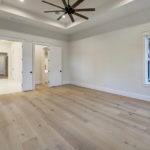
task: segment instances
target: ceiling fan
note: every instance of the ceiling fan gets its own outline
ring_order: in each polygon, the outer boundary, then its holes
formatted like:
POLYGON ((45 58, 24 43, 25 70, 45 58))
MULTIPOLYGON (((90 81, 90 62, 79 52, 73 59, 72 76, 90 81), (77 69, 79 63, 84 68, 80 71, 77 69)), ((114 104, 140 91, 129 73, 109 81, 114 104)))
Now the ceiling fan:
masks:
POLYGON ((83 15, 77 12, 91 11, 95 11, 95 8, 90 8, 76 9, 77 6, 81 4, 84 0, 77 0, 77 2, 75 2, 71 7, 70 2, 70 0, 68 0, 68 4, 66 1, 67 0, 62 0, 63 4, 64 4, 65 8, 62 7, 57 5, 50 2, 48 2, 44 0, 42 0, 43 3, 48 4, 50 5, 58 8, 62 10, 48 11, 44 11, 44 13, 49 13, 54 12, 58 13, 56 12, 65 12, 58 18, 56 19, 59 20, 64 17, 67 13, 68 14, 72 22, 75 22, 75 20, 73 16, 74 15, 75 15, 82 18, 87 20, 89 19, 88 17, 83 15))

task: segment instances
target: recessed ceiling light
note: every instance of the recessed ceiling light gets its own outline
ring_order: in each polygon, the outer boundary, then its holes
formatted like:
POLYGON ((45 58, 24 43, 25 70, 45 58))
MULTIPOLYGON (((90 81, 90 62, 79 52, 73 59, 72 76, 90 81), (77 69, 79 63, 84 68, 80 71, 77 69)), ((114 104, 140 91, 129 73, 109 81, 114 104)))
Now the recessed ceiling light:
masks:
POLYGON ((20 0, 20 2, 24 2, 24 0, 20 0))
POLYGON ((120 7, 128 4, 135 1, 136 0, 124 0, 120 2, 118 6, 120 7))
POLYGON ((63 15, 63 19, 64 18, 67 16, 63 15))

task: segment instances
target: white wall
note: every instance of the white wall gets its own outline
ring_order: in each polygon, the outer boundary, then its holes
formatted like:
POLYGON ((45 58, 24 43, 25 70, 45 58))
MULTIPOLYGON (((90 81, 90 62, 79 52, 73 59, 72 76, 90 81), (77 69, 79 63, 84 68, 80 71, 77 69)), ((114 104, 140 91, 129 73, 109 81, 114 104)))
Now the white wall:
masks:
POLYGON ((74 41, 70 43, 70 62, 71 80, 73 84, 75 84, 105 91, 137 98, 141 99, 150 100, 150 87, 144 86, 144 77, 143 79, 144 73, 144 43, 142 35, 144 31, 150 30, 150 24, 143 24, 145 25, 136 26, 116 31, 87 38, 78 41, 74 41))
POLYGON ((19 82, 22 82, 22 43, 18 42, 11 42, 10 54, 10 58, 9 65, 10 63, 9 68, 9 72, 10 72, 9 74, 11 79, 19 82))
POLYGON ((0 41, 0 52, 3 53, 8 53, 10 48, 10 44, 5 42, 0 41))

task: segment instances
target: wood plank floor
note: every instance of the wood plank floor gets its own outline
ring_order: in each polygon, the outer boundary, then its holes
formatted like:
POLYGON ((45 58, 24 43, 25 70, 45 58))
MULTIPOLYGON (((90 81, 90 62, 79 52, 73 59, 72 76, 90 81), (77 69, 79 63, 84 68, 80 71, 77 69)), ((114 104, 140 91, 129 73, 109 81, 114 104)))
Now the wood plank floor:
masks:
POLYGON ((120 96, 74 86, 70 85, 66 85, 61 87, 52 88, 48 88, 44 85, 42 86, 38 86, 37 90, 32 92, 3 95, 0 96, 0 150, 150 150, 150 103, 120 96))

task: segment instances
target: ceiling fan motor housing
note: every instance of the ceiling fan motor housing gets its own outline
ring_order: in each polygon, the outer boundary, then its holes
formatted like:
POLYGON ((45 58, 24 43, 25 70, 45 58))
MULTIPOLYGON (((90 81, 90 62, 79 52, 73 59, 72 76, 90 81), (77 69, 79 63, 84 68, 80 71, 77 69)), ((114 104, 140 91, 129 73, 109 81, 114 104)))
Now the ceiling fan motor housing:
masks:
POLYGON ((66 12, 69 14, 74 14, 75 12, 75 10, 69 5, 66 7, 65 8, 66 12))

